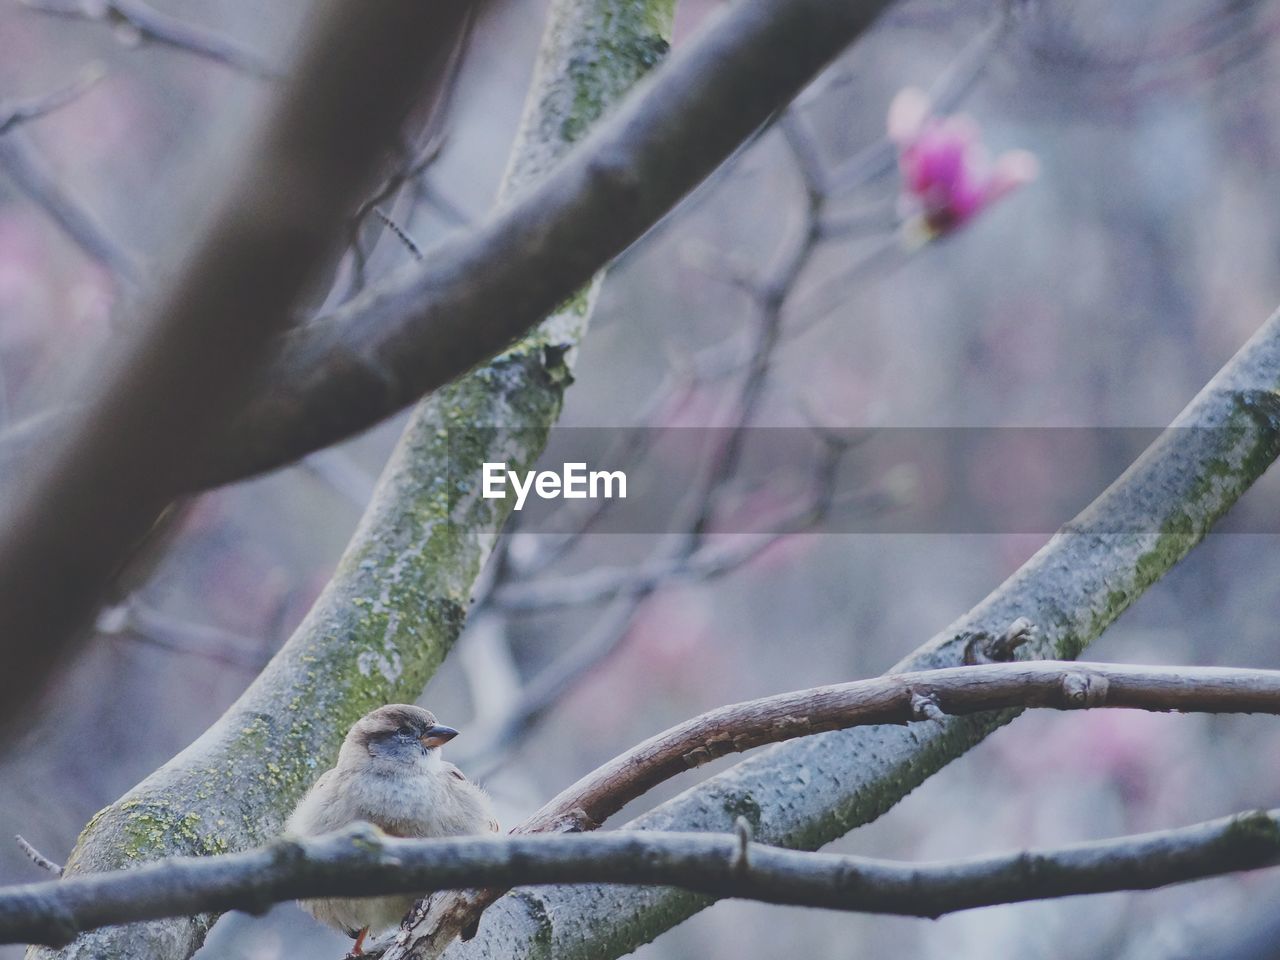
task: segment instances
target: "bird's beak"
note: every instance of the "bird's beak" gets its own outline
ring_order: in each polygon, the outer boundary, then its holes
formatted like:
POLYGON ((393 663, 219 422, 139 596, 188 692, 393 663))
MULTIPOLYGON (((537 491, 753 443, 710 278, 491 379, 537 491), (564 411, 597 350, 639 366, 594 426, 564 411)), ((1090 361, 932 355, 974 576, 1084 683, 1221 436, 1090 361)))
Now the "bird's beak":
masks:
POLYGON ((451 740, 459 734, 457 730, 447 726, 437 724, 428 729, 419 740, 427 749, 439 747, 451 740))

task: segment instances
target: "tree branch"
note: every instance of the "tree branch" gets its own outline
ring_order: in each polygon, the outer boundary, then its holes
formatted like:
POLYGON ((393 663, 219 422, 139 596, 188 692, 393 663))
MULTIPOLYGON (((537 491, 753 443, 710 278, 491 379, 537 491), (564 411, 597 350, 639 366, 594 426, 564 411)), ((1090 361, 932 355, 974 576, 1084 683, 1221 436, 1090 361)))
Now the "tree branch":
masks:
MULTIPOLYGON (((49 172, 48 165, 21 130, 12 130, 0 139, 0 169, 20 191, 42 210, 84 253, 119 280, 136 281, 141 273, 136 257, 113 240, 88 208, 49 172)), ((8 431, 3 437, 3 457, 22 453, 18 448, 27 440, 47 442, 50 435, 58 436, 71 418, 60 411, 57 415, 34 417, 17 431, 8 431)))
POLYGON ((546 831, 577 810, 597 825, 666 780, 725 755, 820 732, 870 725, 895 724, 1014 708, 1126 708, 1162 712, 1234 712, 1280 714, 1280 671, 1201 667, 1153 667, 1077 662, 1042 661, 977 665, 898 674, 787 693, 720 707, 659 733, 593 771, 561 793, 515 829, 521 833, 546 831))
POLYGON ((239 402, 273 335, 291 324, 296 305, 334 253, 345 226, 423 88, 451 49, 468 5, 464 0, 424 7, 409 0, 391 0, 373 7, 332 2, 302 51, 296 74, 269 111, 170 286, 159 293, 122 352, 105 363, 104 377, 72 429, 22 482, 0 526, 0 581, 7 585, 0 611, 0 640, 12 677, 21 677, 0 705, 0 722, 18 715, 77 644, 119 565, 176 493, 180 466, 239 402))
POLYGON ((737 835, 628 831, 589 835, 411 840, 390 837, 365 824, 320 838, 279 841, 256 851, 203 858, 177 858, 131 870, 0 889, 0 942, 64 943, 84 929, 198 912, 242 910, 258 914, 274 903, 299 898, 360 894, 379 895, 484 884, 529 885, 572 883, 672 886, 716 897, 735 897, 779 904, 934 918, 953 911, 1056 897, 1157 887, 1280 863, 1280 811, 1256 811, 1182 828, 1059 848, 930 863, 912 864, 853 856, 793 851, 751 842, 747 831, 737 835))
POLYGON ((42 117, 76 100, 98 83, 104 75, 102 68, 95 66, 86 69, 71 83, 36 97, 9 103, 0 103, 0 135, 7 134, 20 125, 42 117))
POLYGON ((201 28, 160 12, 140 0, 71 0, 65 3, 54 0, 19 0, 28 8, 55 16, 96 21, 127 32, 135 41, 156 43, 197 56, 259 78, 274 79, 281 76, 281 71, 261 57, 228 38, 209 30, 201 28))
MULTIPOLYGON (((1280 453, 1280 316, 1269 319, 1145 453, 1092 504, 987 599, 893 668, 896 674, 961 665, 985 637, 1000 636, 1015 619, 1027 616, 1038 628, 1022 649, 1028 658, 1073 659, 1178 560, 1191 550, 1280 453)), ((841 730, 791 741, 738 764, 631 822, 634 828, 727 832, 738 816, 747 816, 759 838, 778 845, 814 849, 879 816, 926 778, 1017 714, 1010 710, 920 724, 841 730)), ((476 940, 450 948, 449 957, 519 960, 550 954, 561 960, 597 960, 624 954, 708 905, 708 898, 669 888, 651 888, 606 896, 590 888, 551 888, 503 898, 487 911, 476 940)), ((416 960, 427 953, 411 952, 402 956, 416 960)))
MULTIPOLYGON (((471 232, 427 250, 423 265, 410 265, 341 308, 288 335, 278 358, 259 379, 251 402, 191 466, 186 482, 192 489, 229 481, 284 464, 368 427, 501 350, 576 292, 595 272, 642 235, 873 21, 889 0, 743 0, 695 38, 540 183, 471 232)), ((651 63, 663 51, 657 47, 649 52, 651 63)))
MULTIPOLYGON (((542 156, 537 161, 546 178, 477 228, 427 250, 422 265, 409 265, 346 304, 285 335, 279 354, 258 377, 245 408, 190 461, 182 482, 188 490, 202 489, 276 468, 366 429, 497 353, 574 295, 598 270, 657 223, 677 202, 728 157, 866 27, 891 0, 868 0, 855 4, 826 0, 744 0, 721 15, 553 171, 542 156)), ((567 130, 573 140, 586 131, 585 123, 567 130)), ((656 47, 647 54, 652 64, 666 48, 656 47)), ((603 101, 587 96, 596 114, 603 101)))

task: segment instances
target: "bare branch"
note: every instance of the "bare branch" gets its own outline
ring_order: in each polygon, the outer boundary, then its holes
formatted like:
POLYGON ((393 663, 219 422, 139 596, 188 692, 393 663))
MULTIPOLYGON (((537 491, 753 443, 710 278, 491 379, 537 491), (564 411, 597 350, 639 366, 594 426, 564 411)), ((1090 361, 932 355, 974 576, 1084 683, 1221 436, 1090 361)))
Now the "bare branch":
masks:
POLYGON ((237 402, 273 337, 292 322, 295 305, 330 258, 343 227, 438 62, 448 54, 468 6, 465 1, 429 5, 397 0, 372 6, 331 3, 304 47, 292 82, 284 86, 218 203, 206 229, 120 354, 105 363, 103 381, 74 427, 23 480, 0 528, 0 579, 8 585, 0 611, 0 631, 11 676, 21 678, 0 707, 0 719, 12 718, 32 699, 75 645, 118 566, 178 490, 180 466, 237 402))
POLYGON ((749 0, 734 7, 683 49, 540 183, 471 232, 427 250, 422 264, 403 269, 341 307, 286 335, 279 355, 258 378, 245 408, 189 464, 182 482, 188 490, 217 485, 277 467, 369 427, 499 351, 574 294, 600 268, 650 228, 687 193, 740 146, 839 51, 866 29, 890 0, 851 5, 828 0, 749 0), (784 35, 793 55, 773 55, 784 35))
POLYGON ((752 842, 748 829, 732 835, 638 831, 497 838, 484 836, 412 841, 386 836, 366 824, 314 839, 287 839, 253 851, 206 858, 177 858, 133 869, 0 890, 0 942, 66 943, 80 931, 101 926, 194 913, 237 909, 259 914, 273 903, 300 898, 358 894, 379 895, 497 883, 522 886, 573 883, 673 886, 718 897, 734 897, 782 904, 933 918, 954 911, 1063 896, 1155 888, 1231 872, 1271 866, 1280 861, 1280 811, 1256 811, 1182 828, 1058 848, 921 864, 788 850, 752 842))
POLYGON ((49 859, 42 854, 21 835, 15 835, 14 839, 22 851, 36 866, 57 876, 61 876, 63 872, 62 866, 49 859))
POLYGON ((829 0, 748 0, 731 8, 679 52, 539 184, 470 233, 429 250, 422 265, 408 267, 345 306, 288 335, 279 359, 260 377, 253 401, 211 447, 193 461, 187 483, 191 488, 224 482, 277 466, 365 428, 504 348, 588 281, 595 272, 657 222, 678 200, 714 169, 844 47, 868 27, 887 1, 851 4, 829 0), (790 54, 775 55, 783 36, 790 54))
POLYGON ((412 255, 414 259, 420 262, 423 258, 423 253, 419 246, 405 230, 380 208, 374 208, 374 212, 377 217, 381 221, 412 255))
POLYGON ((77 79, 63 87, 40 96, 8 104, 0 103, 0 135, 4 135, 22 124, 44 116, 76 100, 98 83, 106 75, 104 70, 99 64, 84 69, 77 79))
MULTIPOLYGON (((78 247, 117 278, 136 282, 141 270, 135 256, 114 241, 84 204, 49 172, 49 166, 22 131, 14 130, 0 138, 0 169, 21 192, 46 213, 78 247)), ((39 435, 54 431, 67 419, 60 413, 54 418, 33 418, 32 425, 38 427, 39 435)))
POLYGON ((40 12, 69 18, 90 20, 107 24, 133 42, 151 42, 185 52, 232 68, 255 77, 273 79, 281 77, 281 71, 261 57, 221 34, 191 24, 160 12, 140 0, 20 0, 25 6, 40 12))
POLYGON ((195 656, 256 674, 269 661, 270 653, 262 642, 213 626, 185 621, 153 608, 135 595, 118 605, 104 609, 97 618, 96 628, 101 635, 124 637, 177 653, 195 656))
POLYGON ((1280 713, 1280 671, 1201 667, 1150 667, 1079 662, 1033 661, 979 665, 900 674, 792 692, 716 708, 656 735, 598 768, 565 790, 516 828, 517 832, 542 832, 570 811, 581 810, 597 825, 663 781, 724 755, 819 732, 860 726, 908 723, 922 718, 916 702, 924 699, 943 715, 959 716, 1014 707, 1068 710, 1083 708, 1126 708, 1152 711, 1280 713))

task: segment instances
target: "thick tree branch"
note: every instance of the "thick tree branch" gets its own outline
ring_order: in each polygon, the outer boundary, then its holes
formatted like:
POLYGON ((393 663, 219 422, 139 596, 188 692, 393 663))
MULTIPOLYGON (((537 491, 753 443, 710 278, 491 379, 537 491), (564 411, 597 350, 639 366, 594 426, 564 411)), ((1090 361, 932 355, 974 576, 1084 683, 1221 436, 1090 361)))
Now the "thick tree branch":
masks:
MULTIPOLYGON (((999 636, 1016 618, 1028 617, 1038 628, 1022 649, 1024 657, 1073 659, 1151 585, 1190 550, 1273 461, 1280 446, 1280 313, 1269 319, 1145 453, 1091 505, 987 599, 893 669, 897 674, 960 665, 982 635, 999 636)), ((1017 714, 1012 710, 904 726, 880 726, 837 731, 791 741, 742 762, 632 822, 635 829, 728 831, 738 816, 747 816, 758 838, 778 845, 814 849, 879 816, 926 778, 1017 714)), ((599 960, 628 952, 709 904, 708 898, 669 888, 648 888, 605 897, 591 888, 551 888, 503 898, 487 911, 476 940, 449 948, 448 957, 518 960, 551 954, 562 960, 599 960)))
POLYGON ((297 898, 358 894, 374 895, 444 889, 479 884, 530 885, 576 883, 672 886, 717 897, 736 897, 771 903, 933 918, 954 911, 1063 896, 1152 888, 1280 863, 1280 811, 1257 811, 1182 828, 1064 847, 949 861, 913 864, 854 856, 793 851, 751 842, 747 831, 734 835, 624 831, 585 835, 408 840, 385 836, 367 824, 320 838, 280 841, 255 851, 204 858, 177 858, 131 870, 0 889, 0 942, 64 943, 86 928, 200 912, 239 910, 257 913, 274 903, 297 898))
MULTIPOLYGON (((274 837, 306 788, 332 761, 349 726, 375 706, 417 698, 459 633, 476 579, 507 516, 507 503, 478 497, 473 482, 485 460, 505 459, 516 469, 528 469, 541 451, 570 379, 574 347, 587 324, 592 297, 584 292, 517 347, 432 396, 414 412, 334 577, 301 626, 237 702, 198 741, 94 818, 83 832, 67 864, 68 876, 107 871, 175 855, 214 854, 261 845, 274 837)), ((503 191, 504 198, 543 173, 604 108, 648 70, 672 23, 672 0, 556 0, 503 191)), ((112 955, 140 960, 173 960, 194 954, 214 917, 203 914, 87 933, 57 955, 64 960, 95 960, 112 955)), ((38 947, 30 957, 52 956, 38 947)))
POLYGON ((22 481, 0 525, 0 582, 7 588, 0 606, 0 643, 14 682, 0 707, 0 722, 18 715, 75 646, 120 564, 177 492, 181 465, 239 402, 273 335, 291 324, 297 304, 335 252, 347 220, 371 184, 385 153, 437 67, 448 56, 469 4, 461 0, 425 7, 409 0, 388 0, 373 6, 332 3, 315 19, 318 26, 303 48, 293 78, 267 113, 170 285, 158 293, 121 353, 105 363, 104 377, 72 429, 22 481))
MULTIPOLYGON (((872 22, 888 0, 746 0, 731 7, 659 71, 547 177, 476 229, 427 251, 423 265, 410 265, 332 314, 321 317, 286 337, 280 356, 259 379, 252 401, 210 447, 192 462, 186 483, 193 488, 230 481, 283 464, 366 428, 498 352, 576 292, 598 270, 651 227, 872 22)), ((663 52, 656 46, 649 54, 652 62, 663 52)))
MULTIPOLYGON (((190 461, 182 483, 191 490, 225 483, 286 464, 367 428, 496 354, 573 295, 602 267, 659 221, 676 203, 730 155, 875 19, 890 0, 744 0, 721 15, 556 168, 537 158, 546 178, 473 230, 426 251, 423 263, 407 266, 335 311, 285 335, 278 355, 260 375, 241 413, 190 461)), ((603 100, 594 93, 583 94, 593 113, 622 90, 614 90, 603 100)), ((583 123, 564 132, 574 140, 587 129, 583 123)), ((652 64, 665 50, 660 45, 647 53, 652 64)))

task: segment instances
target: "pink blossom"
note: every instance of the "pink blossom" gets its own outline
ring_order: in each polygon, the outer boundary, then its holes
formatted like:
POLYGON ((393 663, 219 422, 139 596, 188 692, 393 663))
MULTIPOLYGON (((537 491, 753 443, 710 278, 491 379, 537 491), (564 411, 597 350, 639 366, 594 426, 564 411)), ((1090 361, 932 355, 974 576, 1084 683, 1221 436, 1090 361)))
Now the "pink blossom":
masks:
POLYGON ((888 114, 888 136, 898 147, 904 201, 931 239, 966 224, 983 209, 1037 175, 1038 165, 1034 156, 1025 150, 1007 151, 992 163, 977 126, 968 116, 936 117, 931 115, 929 101, 922 91, 907 87, 894 98, 888 114))

